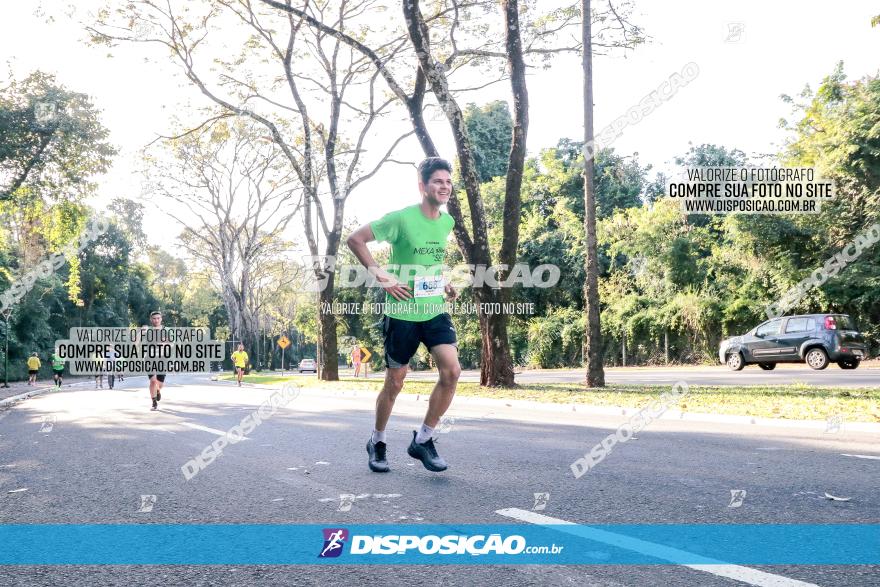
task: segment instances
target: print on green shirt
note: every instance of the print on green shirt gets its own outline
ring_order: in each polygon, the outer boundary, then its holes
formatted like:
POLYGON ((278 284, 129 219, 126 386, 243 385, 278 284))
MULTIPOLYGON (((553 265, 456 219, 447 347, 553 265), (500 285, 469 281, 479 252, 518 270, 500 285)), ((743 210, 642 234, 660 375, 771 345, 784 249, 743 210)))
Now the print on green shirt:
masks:
POLYGON ((395 300, 391 295, 386 294, 385 314, 390 317, 417 322, 425 321, 443 313, 444 297, 442 274, 442 266, 444 262, 447 239, 454 226, 454 220, 449 214, 441 212, 439 218, 431 220, 424 215, 418 204, 390 213, 370 224, 375 239, 380 242, 389 242, 392 248, 388 271, 411 288, 414 297, 402 302, 395 300), (412 267, 407 276, 401 270, 402 266, 412 267))

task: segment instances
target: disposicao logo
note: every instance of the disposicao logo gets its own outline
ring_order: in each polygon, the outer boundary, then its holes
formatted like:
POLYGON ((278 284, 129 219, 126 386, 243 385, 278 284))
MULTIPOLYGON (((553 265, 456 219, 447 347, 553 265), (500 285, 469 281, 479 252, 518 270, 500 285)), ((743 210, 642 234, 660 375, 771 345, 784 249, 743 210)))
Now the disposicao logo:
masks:
POLYGON ((457 534, 420 536, 416 535, 370 535, 350 534, 349 530, 341 528, 323 529, 324 543, 319 558, 339 557, 342 553, 346 543, 350 543, 349 555, 465 555, 476 556, 487 555, 560 554, 565 546, 550 545, 538 546, 527 546, 525 537, 521 535, 511 535, 504 537, 497 533, 472 535, 461 535, 457 534))
MULTIPOLYGON (((413 549, 424 555, 460 555, 465 554, 476 556, 489 554, 512 555, 519 554, 527 550, 525 538, 516 534, 503 539, 498 533, 487 536, 483 535, 467 536, 463 535, 429 536, 402 535, 368 536, 357 535, 352 537, 352 543, 350 551, 352 555, 368 554, 377 555, 402 555, 413 549)), ((546 547, 549 554, 550 549, 546 547)))
POLYGON ((347 529, 339 528, 323 529, 324 542, 322 550, 318 558, 328 558, 339 557, 343 551, 344 544, 349 537, 349 533, 347 529))

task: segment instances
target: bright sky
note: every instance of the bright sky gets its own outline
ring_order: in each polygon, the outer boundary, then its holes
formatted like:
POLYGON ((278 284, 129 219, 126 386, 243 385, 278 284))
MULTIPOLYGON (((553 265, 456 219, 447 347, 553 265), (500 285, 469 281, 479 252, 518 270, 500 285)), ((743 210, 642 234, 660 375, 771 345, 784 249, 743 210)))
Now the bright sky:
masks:
MULTIPOLYGON (((597 57, 594 63, 596 134, 691 61, 699 66, 699 76, 637 124, 628 126, 613 145, 622 154, 638 152, 641 163, 654 163, 655 169, 668 167, 673 157, 685 153, 689 142, 718 144, 755 154, 774 153, 786 136, 776 127, 780 118, 789 116, 791 108, 779 99, 780 94, 797 95, 808 82, 814 89, 841 59, 850 80, 879 73, 880 27, 871 29, 870 19, 880 11, 875 1, 859 0, 836 4, 832 10, 826 2, 745 0, 733 4, 693 0, 637 1, 632 20, 643 27, 653 39, 625 57, 597 57)), ((103 112, 103 120, 120 152, 112 171, 100 181, 103 202, 118 196, 138 198, 141 180, 136 174, 139 150, 157 135, 171 130, 169 119, 184 103, 205 103, 199 92, 172 76, 172 66, 145 62, 143 47, 115 50, 109 59, 106 50, 82 44, 83 33, 75 19, 64 15, 66 2, 46 1, 43 11, 55 19, 51 24, 35 14, 33 2, 6 2, 0 27, 0 54, 18 79, 37 69, 52 73, 70 90, 88 93, 103 112)), ((530 109, 529 154, 554 145, 560 137, 582 137, 582 82, 579 56, 558 57, 550 71, 534 70, 529 77, 530 109)), ((350 196, 346 217, 362 222, 417 201, 414 170, 391 164, 350 196)), ((169 248, 181 229, 162 214, 161 204, 149 212, 146 220, 151 242, 169 248)), ((468 94, 468 101, 509 100, 509 86, 504 82, 482 92, 468 94)), ((443 154, 453 160, 454 150, 446 123, 433 123, 433 133, 443 154)), ((417 159, 419 150, 414 140, 399 147, 398 159, 417 159)))

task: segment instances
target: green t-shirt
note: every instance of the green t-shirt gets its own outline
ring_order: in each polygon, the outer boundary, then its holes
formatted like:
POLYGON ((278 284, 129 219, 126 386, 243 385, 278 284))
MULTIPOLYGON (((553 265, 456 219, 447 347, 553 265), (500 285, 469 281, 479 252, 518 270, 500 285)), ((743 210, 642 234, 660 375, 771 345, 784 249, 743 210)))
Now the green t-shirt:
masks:
POLYGON ((444 285, 442 275, 447 239, 454 226, 454 220, 449 214, 441 212, 439 218, 431 220, 424 215, 418 204, 390 213, 369 225, 376 240, 390 243, 392 248, 388 271, 412 289, 413 297, 401 302, 386 294, 385 316, 416 322, 426 321, 444 312, 444 285))
POLYGON ((53 353, 52 358, 51 356, 52 366, 53 370, 62 370, 65 364, 65 360, 61 358, 56 354, 53 353))

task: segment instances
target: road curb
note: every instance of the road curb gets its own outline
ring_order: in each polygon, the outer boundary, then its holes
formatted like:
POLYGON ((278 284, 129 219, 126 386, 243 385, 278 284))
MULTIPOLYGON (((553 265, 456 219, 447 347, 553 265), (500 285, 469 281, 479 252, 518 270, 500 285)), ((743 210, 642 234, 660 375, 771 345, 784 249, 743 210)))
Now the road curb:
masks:
MULTIPOLYGON (((274 390, 281 389, 281 385, 264 384, 244 383, 241 387, 241 389, 250 388, 257 389, 270 390, 274 390)), ((238 388, 238 384, 234 381, 218 380, 211 380, 210 383, 213 384, 238 388)))
POLYGON ((36 389, 25 393, 0 400, 0 408, 5 407, 35 396, 40 395, 56 388, 54 387, 46 387, 44 388, 36 389))
MULTIPOLYGON (((56 389, 53 385, 41 388, 32 390, 28 392, 0 400, 0 408, 6 407, 30 398, 47 393, 56 389)), ((250 387, 261 389, 280 389, 280 387, 265 386, 258 384, 249 384, 250 387)), ((90 382, 77 382, 62 386, 62 389, 69 388, 76 386, 83 385, 90 382)), ((228 382, 216 380, 210 382, 222 384, 229 383, 235 386, 234 382, 228 382)))
MULTIPOLYGON (((622 418, 632 417, 644 408, 584 404, 535 402, 530 400, 521 400, 499 399, 474 396, 456 396, 454 404, 482 405, 487 408, 494 408, 496 417, 503 417, 505 408, 512 408, 534 412, 557 413, 610 416, 618 416, 622 418)), ((696 412, 684 412, 676 410, 668 410, 654 419, 672 422, 715 423, 726 424, 826 431, 829 425, 828 420, 791 420, 739 415, 727 415, 696 412)), ((880 424, 868 422, 853 422, 841 420, 839 431, 880 434, 880 424)), ((306 386, 302 389, 324 393, 331 390, 323 388, 310 388, 306 386)), ((333 395, 343 396, 352 390, 332 390, 333 395)), ((408 393, 399 395, 398 399, 416 395, 408 393)), ((379 394, 375 391, 356 390, 363 393, 379 394)), ((420 394, 425 400, 429 396, 420 394)))
POLYGON ((15 404, 26 399, 47 393, 54 390, 60 391, 89 383, 89 381, 78 381, 78 382, 62 385, 61 389, 58 389, 54 386, 48 386, 41 388, 32 390, 28 392, 0 400, 0 408, 15 404))
MULTIPOLYGON (((826 431, 828 425, 827 420, 793 420, 737 415, 728 415, 693 412, 684 412, 676 410, 668 410, 655 419, 669 421, 681 421, 778 427, 783 428, 796 428, 826 431)), ((644 408, 616 406, 604 406, 585 404, 555 404, 525 400, 507 400, 469 396, 455 398, 456 402, 464 400, 468 403, 484 403, 490 406, 501 404, 507 407, 550 412, 575 412, 599 415, 617 415, 623 417, 631 417, 644 408)), ((850 422, 843 420, 840 428, 845 431, 880 434, 880 424, 867 422, 850 422)))

